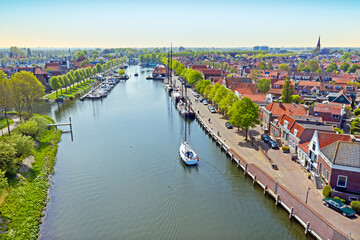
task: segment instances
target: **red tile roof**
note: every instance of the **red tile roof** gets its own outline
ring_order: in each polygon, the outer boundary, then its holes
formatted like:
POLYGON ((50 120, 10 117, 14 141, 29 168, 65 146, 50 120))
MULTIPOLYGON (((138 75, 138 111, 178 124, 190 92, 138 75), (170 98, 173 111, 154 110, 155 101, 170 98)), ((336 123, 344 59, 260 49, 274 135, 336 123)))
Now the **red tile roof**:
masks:
POLYGON ((341 115, 342 105, 343 104, 336 104, 330 103, 326 104, 322 103, 316 103, 314 106, 314 112, 322 112, 331 113, 339 115, 341 115))
POLYGON ((318 132, 319 148, 321 149, 339 140, 350 142, 352 141, 351 136, 349 135, 332 133, 320 132, 318 132))
POLYGON ((299 104, 285 103, 278 103, 274 102, 269 104, 265 107, 268 111, 269 111, 274 115, 280 116, 284 114, 291 115, 305 116, 307 114, 307 110, 303 106, 299 104))

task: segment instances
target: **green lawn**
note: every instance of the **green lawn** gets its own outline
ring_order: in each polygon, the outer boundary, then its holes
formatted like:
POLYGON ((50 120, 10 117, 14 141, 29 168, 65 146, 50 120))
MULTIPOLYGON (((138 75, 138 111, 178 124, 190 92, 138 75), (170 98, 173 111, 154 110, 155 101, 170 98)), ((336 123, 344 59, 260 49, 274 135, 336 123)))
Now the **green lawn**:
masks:
MULTIPOLYGON (((43 135, 37 137, 38 142, 38 146, 34 149, 33 154, 35 160, 29 172, 20 177, 21 181, 14 176, 9 179, 9 186, 5 195, 0 196, 0 215, 2 222, 0 225, 0 239, 22 239, 26 240, 37 239, 42 213, 46 205, 47 199, 47 191, 49 184, 48 178, 50 173, 53 173, 53 167, 55 163, 57 149, 61 134, 61 130, 47 129, 41 134, 43 135)), ((49 121, 46 123, 53 123, 54 121, 49 119, 47 116, 42 116, 49 121)), ((7 136, 0 138, 0 141, 6 140, 7 136)), ((13 134, 16 134, 16 130, 14 130, 13 134)))
MULTIPOLYGON (((58 90, 58 95, 59 99, 62 95, 63 98, 67 98, 74 97, 78 94, 80 94, 80 95, 86 92, 90 89, 92 85, 91 85, 94 81, 94 79, 89 79, 84 82, 75 84, 75 85, 71 87, 71 91, 69 87, 65 90, 64 88, 61 96, 61 90, 58 90)), ((52 99, 56 99, 56 92, 54 92, 50 94, 46 96, 45 97, 45 98, 52 99)))
MULTIPOLYGON (((5 117, 0 117, 0 130, 6 128, 7 126, 6 120, 5 117)), ((8 121, 9 121, 9 125, 12 125, 13 124, 13 120, 9 118, 8 121)))

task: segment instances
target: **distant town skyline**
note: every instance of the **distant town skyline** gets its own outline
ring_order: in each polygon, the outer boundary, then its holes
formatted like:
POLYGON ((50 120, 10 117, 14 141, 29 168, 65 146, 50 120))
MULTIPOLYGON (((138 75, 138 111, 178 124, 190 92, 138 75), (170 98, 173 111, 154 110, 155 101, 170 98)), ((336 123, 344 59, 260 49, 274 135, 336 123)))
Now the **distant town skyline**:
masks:
POLYGON ((2 33, 0 40, 0 48, 6 48, 12 46, 24 47, 85 48, 160 47, 169 46, 172 41, 174 46, 195 47, 252 47, 258 45, 265 45, 271 47, 316 47, 319 34, 321 38, 321 47, 360 47, 360 32, 355 29, 360 23, 358 12, 360 2, 353 0, 338 1, 332 0, 319 0, 315 2, 306 0, 300 2, 280 0, 269 1, 261 0, 254 2, 240 0, 236 1, 227 0, 223 1, 186 1, 177 2, 157 0, 150 2, 142 0, 126 1, 104 0, 100 2, 92 0, 86 1, 47 1, 41 0, 27 1, 23 0, 13 1, 7 1, 1 0, 2 12, 0 16, 0 29, 2 33))

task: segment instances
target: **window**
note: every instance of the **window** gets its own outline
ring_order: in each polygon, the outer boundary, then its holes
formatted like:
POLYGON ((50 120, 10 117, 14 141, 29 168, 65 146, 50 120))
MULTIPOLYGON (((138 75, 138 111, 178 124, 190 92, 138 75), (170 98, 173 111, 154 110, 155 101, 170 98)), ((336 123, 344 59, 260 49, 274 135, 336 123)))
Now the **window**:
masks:
POLYGON ((313 114, 316 116, 318 116, 318 113, 316 112, 313 114))
POLYGON ((329 172, 330 171, 326 170, 326 179, 328 182, 329 178, 329 172))
POLYGON ((313 151, 315 151, 316 147, 316 145, 317 144, 313 143, 312 148, 313 151))
POLYGON ((350 196, 349 199, 350 203, 352 201, 358 201, 358 199, 359 198, 350 196))
POLYGON ((323 166, 322 171, 322 175, 324 178, 325 174, 325 166, 323 166))
POLYGON ((287 128, 289 123, 288 121, 284 120, 284 127, 287 128))
POLYGON ((296 136, 298 132, 298 130, 296 128, 294 131, 294 135, 296 136))
POLYGON ((340 116, 338 115, 333 114, 332 117, 334 119, 339 119, 340 116))
POLYGON ((339 175, 338 174, 337 187, 341 187, 346 188, 347 180, 347 176, 339 175))

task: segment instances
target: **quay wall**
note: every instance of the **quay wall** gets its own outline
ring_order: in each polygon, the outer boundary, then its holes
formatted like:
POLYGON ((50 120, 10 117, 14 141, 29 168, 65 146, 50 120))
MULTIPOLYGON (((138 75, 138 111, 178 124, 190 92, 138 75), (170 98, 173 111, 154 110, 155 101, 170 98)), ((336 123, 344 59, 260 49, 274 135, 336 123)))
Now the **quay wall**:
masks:
MULTIPOLYGON (((310 234, 317 239, 346 240, 347 238, 344 233, 340 232, 303 201, 296 196, 289 190, 255 164, 246 160, 240 156, 232 149, 210 128, 206 124, 198 113, 194 111, 199 124, 216 142, 220 147, 223 150, 229 155, 232 161, 236 162, 238 168, 240 168, 244 171, 244 175, 252 177, 253 183, 261 187, 264 191, 264 195, 268 195, 274 199, 277 206, 280 206, 288 212, 290 220, 294 219, 302 225, 305 229, 305 234, 310 234)), ((267 155, 262 151, 267 158, 271 162, 267 155)))

